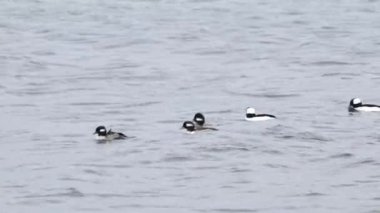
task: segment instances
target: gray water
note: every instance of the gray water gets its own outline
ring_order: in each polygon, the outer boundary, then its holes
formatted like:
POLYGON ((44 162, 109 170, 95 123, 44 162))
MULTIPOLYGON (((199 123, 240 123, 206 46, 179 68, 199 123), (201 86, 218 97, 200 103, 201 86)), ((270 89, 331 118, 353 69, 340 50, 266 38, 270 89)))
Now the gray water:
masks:
POLYGON ((271 0, 246 1, 198 0, 109 0, 65 0, 2 0, 0 10, 0 147, 0 212, 150 212, 334 212, 371 213, 380 212, 380 113, 348 114, 347 107, 349 99, 359 97, 366 103, 380 104, 380 2, 375 0, 341 0, 337 1, 271 0), (183 121, 191 119, 195 112, 204 112, 208 124, 220 130, 187 134, 180 130, 183 121), (134 137, 127 140, 100 144, 94 141, 92 133, 99 124, 134 137), (251 123, 244 120, 245 109, 251 105, 261 113, 272 113, 280 118, 274 121, 251 123))

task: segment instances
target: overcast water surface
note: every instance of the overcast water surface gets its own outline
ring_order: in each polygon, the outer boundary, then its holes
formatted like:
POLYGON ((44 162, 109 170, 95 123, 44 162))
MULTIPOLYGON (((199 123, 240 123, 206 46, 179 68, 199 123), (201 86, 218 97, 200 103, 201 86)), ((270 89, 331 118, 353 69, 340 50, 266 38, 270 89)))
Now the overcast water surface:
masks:
POLYGON ((359 97, 366 103, 380 104, 380 1, 370 0, 305 1, 301 0, 231 0, 108 0, 64 0, 2 0, 0 10, 0 207, 2 213, 27 212, 134 212, 149 213, 232 212, 236 213, 259 212, 317 212, 380 213, 380 113, 348 114, 347 109, 350 98, 359 97), (195 112, 204 112, 207 124, 220 130, 187 134, 180 130, 183 121, 192 119, 195 112), (125 140, 99 144, 94 141, 92 133, 99 124, 134 137, 125 140), (278 120, 252 123, 244 120, 245 109, 249 106, 255 107, 258 113, 269 113, 277 116, 278 120))

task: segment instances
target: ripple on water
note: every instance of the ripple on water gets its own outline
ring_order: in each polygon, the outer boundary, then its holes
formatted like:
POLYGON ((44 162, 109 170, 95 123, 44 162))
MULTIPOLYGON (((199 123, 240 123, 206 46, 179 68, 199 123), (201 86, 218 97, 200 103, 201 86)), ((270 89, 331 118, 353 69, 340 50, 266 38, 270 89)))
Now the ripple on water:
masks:
POLYGON ((219 153, 225 152, 238 151, 250 151, 250 149, 246 147, 232 146, 220 146, 216 147, 206 147, 200 148, 200 150, 208 152, 219 153))
POLYGON ((269 98, 277 99, 282 98, 288 98, 297 97, 301 96, 301 94, 297 94, 293 93, 286 94, 268 93, 246 93, 231 91, 225 91, 229 94, 236 96, 252 97, 269 98))
POLYGON ((275 137, 280 139, 291 140, 303 141, 316 142, 328 142, 333 140, 330 138, 328 138, 317 132, 305 131, 298 131, 291 127, 280 125, 276 125, 276 126, 265 129, 267 130, 261 134, 266 135, 271 135, 275 137))
POLYGON ((332 140, 330 139, 325 137, 315 132, 311 132, 307 131, 306 132, 302 132, 297 134, 296 138, 303 140, 311 141, 324 142, 328 142, 332 140))
POLYGON ((281 151, 272 149, 267 149, 269 150, 263 150, 263 153, 266 153, 274 155, 284 155, 285 153, 281 151))
POLYGON ((359 167, 365 165, 373 165, 375 166, 379 163, 375 160, 370 158, 371 159, 364 159, 351 163, 345 166, 348 168, 352 168, 359 167))
POLYGON ((316 197, 323 196, 327 196, 327 194, 316 192, 310 192, 305 194, 302 196, 311 197, 316 197))
POLYGON ((328 72, 330 73, 325 73, 320 76, 325 77, 354 77, 362 75, 359 73, 354 73, 340 72, 328 72))
POLYGON ((254 170, 250 169, 247 169, 243 168, 245 169, 241 168, 234 167, 229 170, 231 173, 242 173, 251 172, 254 170))
POLYGON ((310 65, 323 66, 347 66, 355 64, 355 63, 346 62, 340 61, 316 61, 318 62, 314 62, 310 63, 310 65))
POLYGON ((317 197, 324 196, 328 196, 328 194, 317 192, 306 192, 308 193, 296 194, 288 195, 285 197, 317 197))
POLYGON ((278 168, 289 169, 290 167, 284 164, 277 164, 269 163, 265 163, 264 165, 265 167, 277 169, 278 168))
POLYGON ((339 153, 341 154, 336 154, 329 156, 329 158, 336 159, 342 158, 345 159, 354 157, 354 154, 350 153, 339 153))
POLYGON ((105 176, 108 175, 104 172, 98 170, 90 169, 84 169, 83 172, 87 174, 95 175, 100 176, 105 176))
MULTIPOLYGON (((258 209, 242 208, 219 208, 215 209, 211 209, 212 212, 222 212, 239 213, 244 213, 259 212, 259 210, 258 209)), ((205 211, 206 212, 209 210, 205 211)))
POLYGON ((90 164, 74 164, 74 166, 82 167, 103 168, 131 168, 131 166, 130 165, 120 164, 92 164, 88 163, 90 164))
POLYGON ((187 156, 171 155, 169 156, 167 156, 162 159, 163 162, 182 162, 191 161, 195 160, 195 158, 187 156))
POLYGON ((359 184, 351 183, 349 184, 341 184, 331 185, 331 187, 336 188, 341 188, 350 187, 354 187, 358 185, 359 184))
POLYGON ((17 198, 44 198, 63 197, 83 197, 86 195, 77 189, 72 187, 69 188, 59 189, 49 189, 46 191, 58 191, 58 192, 42 194, 32 194, 19 197, 17 198))

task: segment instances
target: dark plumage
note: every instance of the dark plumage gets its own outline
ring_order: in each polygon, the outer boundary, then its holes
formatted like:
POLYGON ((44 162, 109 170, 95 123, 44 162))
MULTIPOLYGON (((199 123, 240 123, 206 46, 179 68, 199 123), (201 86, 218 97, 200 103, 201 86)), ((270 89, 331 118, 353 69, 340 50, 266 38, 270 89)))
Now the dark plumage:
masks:
POLYGON ((95 131, 94 134, 96 135, 96 139, 99 140, 118 140, 127 138, 128 137, 124 134, 119 132, 114 132, 110 129, 107 133, 105 126, 98 126, 95 131))

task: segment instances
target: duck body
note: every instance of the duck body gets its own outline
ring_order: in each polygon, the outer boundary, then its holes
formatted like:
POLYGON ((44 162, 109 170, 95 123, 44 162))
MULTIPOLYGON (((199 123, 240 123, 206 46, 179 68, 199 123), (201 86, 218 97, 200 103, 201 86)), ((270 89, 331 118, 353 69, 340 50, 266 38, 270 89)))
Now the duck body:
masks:
POLYGON ((197 125, 193 122, 191 121, 185 121, 182 126, 182 129, 184 129, 189 133, 193 133, 197 131, 208 130, 218 131, 217 130, 216 128, 209 127, 195 126, 197 125))
POLYGON ((277 118, 273 115, 265 114, 261 114, 251 115, 247 114, 245 119, 248 121, 263 121, 275 119, 277 118))
POLYGON ((246 113, 245 120, 250 121, 264 121, 269 120, 276 119, 276 116, 268 114, 256 114, 255 108, 249 107, 246 109, 246 113))
POLYGON ((103 126, 98 126, 95 131, 94 133, 95 137, 96 140, 101 141, 107 141, 118 140, 125 139, 128 137, 124 134, 119 132, 113 132, 111 129, 107 131, 105 127, 103 126))
POLYGON ((358 98, 352 98, 350 102, 348 107, 348 111, 351 112, 380 112, 380 107, 379 105, 369 104, 363 104, 361 100, 358 98))
POLYGON ((212 130, 217 131, 218 129, 211 127, 205 125, 205 116, 201 113, 199 112, 195 114, 193 118, 193 122, 195 126, 195 130, 212 130))

